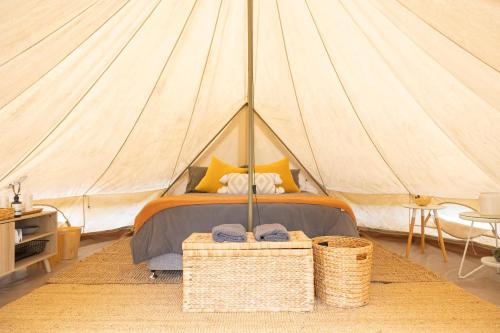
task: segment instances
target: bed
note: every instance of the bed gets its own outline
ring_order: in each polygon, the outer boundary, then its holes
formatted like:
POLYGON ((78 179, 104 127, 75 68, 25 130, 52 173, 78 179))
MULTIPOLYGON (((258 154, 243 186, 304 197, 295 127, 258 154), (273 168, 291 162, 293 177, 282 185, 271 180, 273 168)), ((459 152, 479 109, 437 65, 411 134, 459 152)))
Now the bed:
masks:
MULTIPOLYGON (((212 227, 225 223, 238 223, 247 226, 247 196, 240 195, 203 194, 199 193, 170 196, 153 200, 147 204, 139 213, 135 219, 134 234, 131 240, 131 247, 134 263, 137 264, 150 259, 150 270, 182 270, 182 243, 192 232, 211 232, 212 227)), ((310 194, 302 192, 277 195, 257 195, 254 207, 254 226, 269 223, 281 223, 289 230, 302 230, 307 236, 312 237, 323 235, 335 235, 358 236, 355 216, 350 206, 343 201, 334 198, 310 194)))

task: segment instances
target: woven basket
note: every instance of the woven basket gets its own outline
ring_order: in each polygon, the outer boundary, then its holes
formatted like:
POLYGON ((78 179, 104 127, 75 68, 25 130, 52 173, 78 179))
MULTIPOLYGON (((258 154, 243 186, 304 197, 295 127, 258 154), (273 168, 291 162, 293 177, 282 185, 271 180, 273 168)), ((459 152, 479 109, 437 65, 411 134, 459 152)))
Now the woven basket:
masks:
POLYGON ((344 308, 350 308, 362 306, 367 304, 369 300, 369 290, 371 277, 373 245, 369 240, 359 238, 332 236, 325 236, 313 238, 314 267, 315 271, 315 291, 320 300, 329 305, 344 308))
POLYGON ((15 212, 13 208, 0 208, 0 221, 14 218, 14 214, 15 212))

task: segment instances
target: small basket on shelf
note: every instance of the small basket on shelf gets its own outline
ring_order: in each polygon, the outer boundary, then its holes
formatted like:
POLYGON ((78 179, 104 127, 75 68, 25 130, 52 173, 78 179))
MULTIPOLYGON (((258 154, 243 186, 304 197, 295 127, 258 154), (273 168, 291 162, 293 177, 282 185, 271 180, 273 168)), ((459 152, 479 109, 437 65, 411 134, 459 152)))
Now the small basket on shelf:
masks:
POLYGON ((49 241, 50 240, 33 240, 25 243, 17 244, 15 247, 15 261, 18 261, 25 258, 45 252, 44 251, 46 246, 49 241))
POLYGON ((14 218, 14 214, 15 212, 13 208, 0 208, 0 221, 5 220, 11 219, 14 218))
POLYGON ((314 266, 315 276, 314 280, 316 295, 324 302, 329 305, 344 308, 352 308, 362 306, 367 304, 369 300, 369 294, 372 266, 373 245, 371 241, 360 238, 337 236, 314 237, 313 242, 314 266))

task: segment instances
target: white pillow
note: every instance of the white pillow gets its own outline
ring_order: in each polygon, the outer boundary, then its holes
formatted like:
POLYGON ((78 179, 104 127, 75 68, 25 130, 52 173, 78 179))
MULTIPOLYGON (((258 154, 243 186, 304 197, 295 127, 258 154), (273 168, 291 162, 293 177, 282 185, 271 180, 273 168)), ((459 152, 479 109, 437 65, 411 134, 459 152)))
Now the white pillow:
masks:
MULTIPOLYGON (((275 186, 282 184, 282 180, 278 173, 255 173, 254 182, 257 188, 257 194, 281 194, 285 192, 283 187, 279 186, 275 186)), ((231 194, 248 194, 248 174, 232 173, 231 174, 227 174, 220 178, 220 182, 226 185, 218 190, 218 193, 231 194)))

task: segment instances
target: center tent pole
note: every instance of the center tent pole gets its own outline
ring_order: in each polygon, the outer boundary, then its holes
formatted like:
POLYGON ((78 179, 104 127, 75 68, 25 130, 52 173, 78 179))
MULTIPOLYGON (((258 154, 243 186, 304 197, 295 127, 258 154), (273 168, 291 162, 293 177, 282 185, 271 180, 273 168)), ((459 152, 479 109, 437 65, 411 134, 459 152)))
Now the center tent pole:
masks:
POLYGON ((247 0, 247 11, 248 53, 248 61, 247 76, 248 80, 247 84, 248 110, 248 138, 248 147, 247 151, 248 155, 247 159, 248 161, 248 218, 247 223, 249 232, 253 230, 253 206, 254 184, 254 116, 254 97, 253 74, 253 0, 247 0))

